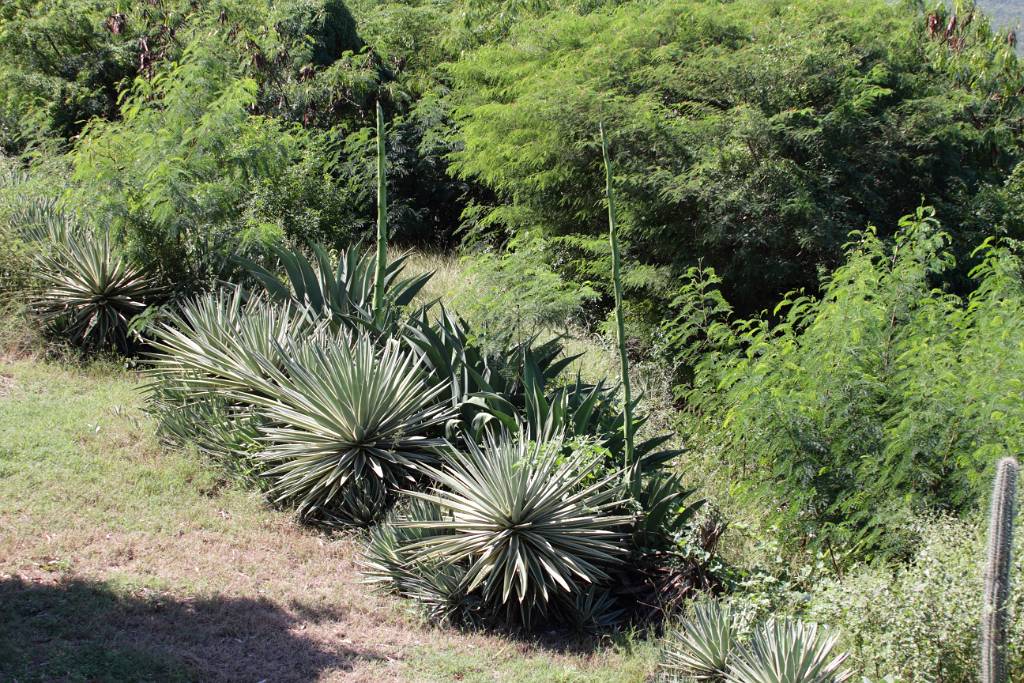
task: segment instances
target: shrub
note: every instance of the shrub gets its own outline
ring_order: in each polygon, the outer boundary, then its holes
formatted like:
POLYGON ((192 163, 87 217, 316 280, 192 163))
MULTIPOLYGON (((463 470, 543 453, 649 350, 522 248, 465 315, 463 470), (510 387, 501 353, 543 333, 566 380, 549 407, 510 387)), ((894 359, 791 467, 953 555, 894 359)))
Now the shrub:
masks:
POLYGON ((897 555, 904 552, 898 531, 913 510, 969 511, 986 492, 989 470, 999 455, 1017 453, 1024 447, 1024 414, 1014 396, 1024 364, 1024 352, 1014 340, 1024 333, 1024 283, 1017 244, 987 241, 977 250, 976 289, 964 299, 933 286, 954 265, 948 238, 927 208, 901 221, 901 231, 891 244, 870 231, 853 234, 846 261, 826 281, 820 300, 796 292, 779 303, 772 320, 718 321, 694 340, 702 349, 692 383, 681 392, 688 405, 686 429, 707 455, 707 470, 716 470, 741 505, 753 505, 758 528, 765 534, 778 533, 788 547, 825 551, 835 564, 869 555, 897 555))
POLYGON ((509 340, 519 344, 548 330, 558 332, 566 329, 574 316, 579 314, 584 304, 596 298, 596 293, 589 287, 568 283, 548 265, 543 240, 525 238, 513 242, 508 251, 500 255, 487 252, 464 257, 465 273, 470 284, 457 295, 452 305, 471 323, 479 338, 475 340, 488 350, 493 351, 509 340))
MULTIPOLYGON (((857 673, 877 680, 891 674, 902 680, 947 681, 976 681, 979 664, 979 626, 983 608, 984 521, 971 515, 962 520, 941 516, 913 519, 908 526, 919 537, 918 549, 906 564, 861 565, 841 578, 826 581, 817 586, 807 612, 810 618, 831 624, 840 635, 840 645, 852 654, 848 663, 857 673)), ((1019 588, 1024 577, 1024 544, 1018 519, 1014 542, 1010 600, 1007 656, 1010 671, 1024 671, 1024 593, 1019 588)))
MULTIPOLYGON (((680 275, 700 259, 722 275, 727 296, 742 314, 755 313, 789 288, 817 286, 818 267, 831 268, 840 258, 848 229, 865 225, 893 226, 905 209, 926 196, 957 229, 957 247, 970 250, 992 226, 979 219, 973 203, 1001 185, 1020 157, 1015 122, 1024 103, 1018 88, 1022 69, 1004 35, 996 35, 970 3, 959 3, 955 35, 929 34, 924 3, 835 0, 740 0, 724 3, 674 0, 651 3, 551 3, 549 11, 508 13, 509 36, 465 51, 450 68, 458 144, 451 156, 453 170, 497 195, 476 201, 467 213, 469 228, 481 233, 595 236, 601 231, 600 149, 593 139, 600 120, 611 131, 622 238, 633 263, 668 268, 680 275)), ((998 210, 991 223, 1015 223, 1012 211, 998 210)), ((666 291, 633 291, 650 300, 666 291)))
POLYGON ((242 75, 222 37, 189 41, 180 58, 154 79, 138 78, 122 98, 119 121, 91 120, 71 155, 74 166, 72 195, 99 223, 106 224, 132 257, 142 264, 162 264, 169 280, 182 289, 209 287, 220 277, 230 276, 230 255, 242 250, 257 251, 288 236, 325 233, 321 226, 305 223, 312 216, 335 226, 344 225, 343 216, 330 214, 333 182, 327 171, 331 142, 327 137, 275 119, 250 113, 260 97, 257 82, 242 75), (301 195, 324 202, 297 216, 288 209, 290 202, 263 196, 277 188, 292 192, 291 166, 303 165, 303 177, 315 187, 301 191, 301 195), (256 193, 265 197, 255 207, 251 204, 256 193), (249 202, 249 211, 238 210, 249 202))

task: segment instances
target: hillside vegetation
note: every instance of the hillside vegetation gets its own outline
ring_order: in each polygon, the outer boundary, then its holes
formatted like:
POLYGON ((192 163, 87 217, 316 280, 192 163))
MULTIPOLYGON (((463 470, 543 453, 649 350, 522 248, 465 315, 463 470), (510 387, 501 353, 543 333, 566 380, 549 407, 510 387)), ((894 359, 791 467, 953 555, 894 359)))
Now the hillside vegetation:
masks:
POLYGON ((1014 509, 1024 425, 1020 389, 1024 358, 1024 68, 999 3, 868 0, 436 0, 159 0, 9 0, 0 7, 0 552, 7 628, 0 627, 0 678, 23 680, 225 680, 705 680, 731 683, 964 682, 1006 683, 1024 676, 1024 562, 1014 509))

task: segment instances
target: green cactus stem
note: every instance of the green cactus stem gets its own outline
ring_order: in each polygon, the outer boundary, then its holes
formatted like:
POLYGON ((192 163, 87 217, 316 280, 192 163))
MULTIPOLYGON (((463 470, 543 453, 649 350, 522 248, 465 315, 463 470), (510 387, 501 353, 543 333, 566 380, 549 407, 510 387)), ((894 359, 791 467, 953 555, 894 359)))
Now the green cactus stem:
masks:
POLYGON ((1010 573, 1016 488, 1019 466, 1016 460, 1008 457, 998 462, 991 504, 987 559, 984 574, 984 597, 981 634, 981 683, 1007 683, 1008 679, 1006 660, 1006 610, 1010 589, 1010 573))

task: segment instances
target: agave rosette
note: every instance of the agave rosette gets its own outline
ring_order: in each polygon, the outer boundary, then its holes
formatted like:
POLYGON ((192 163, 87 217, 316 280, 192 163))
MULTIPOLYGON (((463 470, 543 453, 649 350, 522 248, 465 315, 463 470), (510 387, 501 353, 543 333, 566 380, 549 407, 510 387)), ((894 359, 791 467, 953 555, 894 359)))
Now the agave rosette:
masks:
POLYGON ((816 624, 785 618, 771 620, 755 629, 748 645, 738 650, 732 661, 727 680, 731 683, 842 683, 852 676, 852 671, 841 669, 848 654, 833 654, 837 636, 826 632, 816 624))
POLYGON ((83 231, 70 231, 37 256, 36 269, 41 289, 32 297, 31 309, 50 329, 64 336, 73 344, 89 348, 113 347, 124 350, 128 347, 128 327, 131 320, 145 309, 149 300, 163 291, 160 285, 141 268, 133 265, 114 248, 106 234, 96 235, 83 231))
POLYGON ((607 569, 623 561, 627 548, 622 530, 634 517, 618 513, 624 504, 615 485, 620 473, 600 477, 600 464, 591 453, 581 450, 566 457, 560 437, 535 442, 522 432, 512 432, 487 433, 482 446, 469 439, 466 452, 448 452, 444 467, 429 469, 437 484, 430 492, 409 491, 409 495, 433 503, 451 514, 449 519, 409 523, 445 532, 414 543, 417 560, 443 558, 450 562, 468 562, 467 593, 480 588, 488 603, 510 605, 513 598, 526 615, 535 610, 543 612, 554 596, 568 597, 591 586, 611 581, 607 569))
POLYGON ((704 601, 694 605, 689 619, 669 637, 664 653, 663 668, 675 674, 681 674, 697 680, 722 680, 728 673, 733 651, 737 644, 737 630, 730 608, 716 601, 704 601))
POLYGON ((259 359, 265 376, 265 389, 251 398, 271 424, 263 429, 261 440, 265 446, 259 457, 271 466, 266 475, 274 478, 273 493, 277 500, 295 502, 302 516, 327 508, 346 485, 373 476, 394 488, 413 479, 417 472, 437 461, 436 450, 447 443, 438 434, 453 412, 450 406, 436 400, 442 388, 427 382, 417 358, 402 350, 397 341, 389 341, 379 350, 367 336, 360 336, 348 343, 323 344, 311 339, 291 343, 280 357, 280 366, 267 358, 259 359))

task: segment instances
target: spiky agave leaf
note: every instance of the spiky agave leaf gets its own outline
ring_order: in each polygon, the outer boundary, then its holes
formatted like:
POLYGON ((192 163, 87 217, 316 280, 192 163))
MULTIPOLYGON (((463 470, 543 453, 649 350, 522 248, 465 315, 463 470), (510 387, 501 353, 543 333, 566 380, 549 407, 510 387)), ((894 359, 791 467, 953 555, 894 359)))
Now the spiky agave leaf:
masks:
POLYGON ((620 562, 626 551, 623 534, 617 529, 631 522, 633 517, 615 512, 624 503, 616 497, 618 489, 611 485, 620 473, 585 484, 596 477, 600 466, 589 452, 582 450, 565 458, 560 437, 538 442, 522 431, 512 434, 503 430, 498 433, 488 432, 482 447, 469 440, 467 452, 448 452, 444 469, 429 469, 437 484, 430 492, 408 492, 411 496, 432 502, 451 513, 451 520, 419 523, 423 527, 444 530, 444 535, 427 538, 415 544, 418 559, 444 559, 450 562, 469 561, 467 592, 480 589, 485 603, 510 607, 512 597, 521 616, 527 621, 532 613, 543 613, 555 593, 571 593, 608 580, 607 567, 620 562))
POLYGON ((641 478, 633 492, 633 496, 642 512, 634 531, 634 538, 638 547, 650 550, 662 550, 672 547, 687 528, 694 516, 704 504, 705 500, 689 500, 696 489, 686 489, 680 474, 664 471, 656 471, 651 474, 641 478))
POLYGON ((178 448, 194 446, 198 452, 209 458, 233 476, 250 484, 260 485, 264 480, 259 476, 261 466, 254 456, 260 449, 260 428, 264 421, 252 407, 235 405, 212 393, 197 394, 185 388, 171 384, 162 383, 151 388, 148 411, 157 418, 157 435, 165 445, 178 448))
POLYGON ((449 621, 458 613, 468 618, 473 612, 474 601, 465 595, 467 563, 453 563, 442 560, 417 561, 412 546, 421 540, 444 532, 422 526, 422 522, 432 522, 447 519, 444 513, 437 504, 417 499, 407 499, 404 504, 391 512, 383 523, 371 528, 362 568, 368 582, 378 584, 416 601, 431 621, 442 622, 449 621))
POLYGON ((473 340, 472 330, 466 321, 441 306, 438 317, 434 320, 424 308, 410 317, 403 330, 404 341, 423 357, 426 367, 438 383, 444 383, 448 387, 445 396, 456 405, 467 409, 467 424, 481 410, 490 411, 492 402, 497 408, 495 416, 508 414, 511 428, 515 428, 514 413, 525 405, 524 376, 529 371, 533 372, 537 382, 546 387, 579 356, 561 357, 562 345, 557 338, 535 346, 535 338, 510 345, 497 355, 488 355, 473 340), (473 398, 473 406, 467 404, 473 398))
POLYGON ((71 237, 78 235, 83 231, 74 215, 60 208, 58 200, 51 198, 32 198, 12 212, 9 218, 10 224, 25 241, 31 242, 44 249, 67 242, 71 237))
POLYGON ((565 616, 565 621, 572 625, 578 631, 594 633, 608 629, 618 624, 626 610, 618 606, 614 595, 606 586, 592 585, 567 597, 559 612, 565 616))
POLYGON ((733 660, 727 679, 730 683, 840 683, 852 677, 852 672, 840 669, 848 654, 832 655, 838 637, 820 630, 819 625, 791 619, 773 619, 755 629, 748 646, 738 650, 733 660))
MULTIPOLYGON (((183 305, 179 313, 172 313, 166 322, 157 327, 152 345, 156 350, 152 358, 150 375, 155 381, 182 387, 198 394, 212 392, 235 403, 250 404, 252 394, 273 390, 268 385, 265 369, 268 359, 277 359, 282 349, 297 338, 324 335, 307 317, 287 306, 275 305, 261 297, 247 298, 243 290, 237 287, 232 290, 209 293, 183 305)), ((280 361, 275 360, 271 365, 280 366, 280 361)))
POLYGON ((409 551, 410 546, 426 537, 437 535, 444 532, 424 527, 421 523, 441 521, 447 519, 439 506, 431 502, 413 498, 405 500, 389 513, 384 521, 370 530, 362 568, 364 575, 369 583, 384 584, 401 593, 404 589, 404 581, 408 567, 412 565, 413 553, 409 551))
POLYGON ((106 234, 96 235, 83 231, 70 231, 36 257, 36 270, 41 289, 31 298, 31 309, 50 330, 65 337, 73 344, 91 349, 112 347, 124 351, 128 348, 128 326, 131 320, 145 309, 148 301, 161 292, 161 286, 142 269, 131 264, 114 248, 106 234))
POLYGON ((375 275, 375 258, 373 253, 354 248, 340 251, 336 262, 324 247, 313 244, 310 255, 300 251, 275 246, 274 251, 285 272, 286 280, 280 279, 277 274, 250 260, 239 257, 235 258, 265 289, 268 295, 280 302, 289 302, 294 307, 307 309, 315 318, 331 321, 334 326, 347 326, 380 331, 389 331, 397 326, 397 311, 411 302, 430 278, 432 272, 403 279, 402 274, 406 257, 401 257, 388 264, 384 270, 383 314, 375 317, 373 307, 375 275))
MULTIPOLYGON (((487 426, 496 422, 511 430, 521 421, 526 423, 533 434, 544 436, 561 432, 568 436, 596 436, 611 455, 610 465, 622 464, 625 460, 624 422, 627 413, 618 406, 618 388, 604 383, 588 384, 577 374, 575 381, 552 389, 553 379, 579 356, 570 356, 558 359, 540 354, 532 348, 521 348, 521 371, 517 374, 521 379, 514 392, 494 390, 488 387, 481 388, 469 401, 481 408, 470 423, 474 432, 478 434, 487 426)), ((660 449, 672 436, 666 435, 646 440, 635 445, 634 452, 637 468, 642 473, 653 472, 677 456, 682 451, 660 449)), ((647 417, 633 417, 633 434, 647 422, 647 417)))
POLYGON ((280 365, 267 358, 257 359, 265 375, 265 390, 250 397, 271 424, 262 430, 265 447, 259 457, 272 466, 266 474, 274 480, 272 492, 277 500, 295 502, 302 517, 328 510, 332 501, 349 483, 375 477, 392 488, 409 481, 425 465, 436 462, 435 450, 445 444, 444 438, 432 435, 452 414, 450 406, 437 402, 440 387, 427 382, 418 359, 403 350, 394 339, 378 350, 367 336, 359 336, 350 343, 325 344, 306 339, 292 341, 279 356, 280 365))
POLYGON ((264 297, 249 297, 238 287, 206 294, 187 302, 155 329, 152 345, 154 349, 147 372, 151 381, 146 385, 150 412, 158 419, 158 432, 165 441, 175 445, 190 444, 234 474, 265 488, 269 482, 261 476, 267 465, 256 457, 264 448, 259 439, 268 421, 255 406, 253 397, 259 394, 274 394, 274 388, 263 370, 268 361, 279 367, 281 350, 299 336, 327 341, 333 338, 327 332, 287 306, 272 304, 264 297))
POLYGON ((350 481, 333 500, 329 508, 322 509, 316 520, 319 524, 329 526, 365 528, 370 527, 382 519, 391 505, 394 498, 394 491, 382 480, 372 477, 350 481))
POLYGON ((696 680, 721 681, 728 674, 731 657, 737 642, 737 631, 730 608, 716 601, 708 601, 694 604, 689 620, 668 637, 663 656, 662 667, 670 674, 686 676, 696 680))

